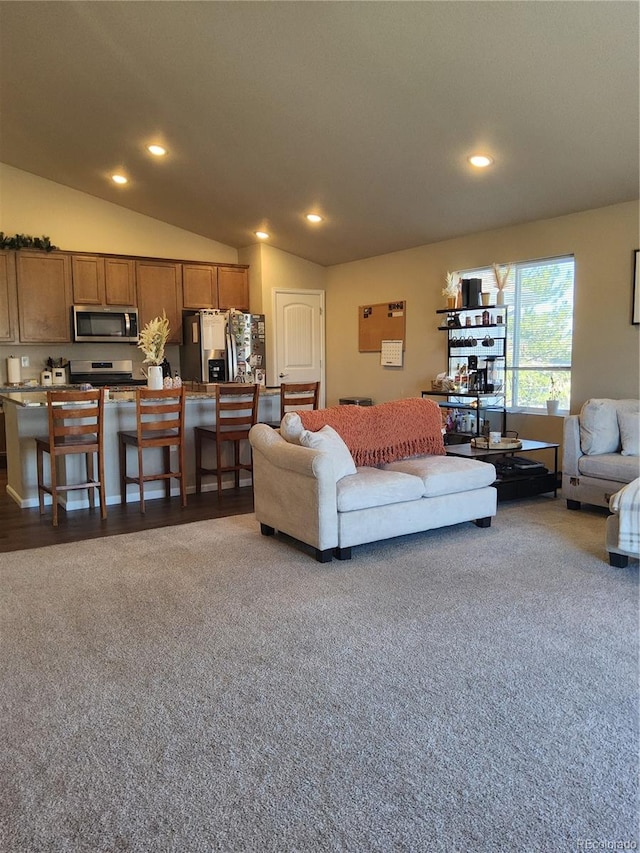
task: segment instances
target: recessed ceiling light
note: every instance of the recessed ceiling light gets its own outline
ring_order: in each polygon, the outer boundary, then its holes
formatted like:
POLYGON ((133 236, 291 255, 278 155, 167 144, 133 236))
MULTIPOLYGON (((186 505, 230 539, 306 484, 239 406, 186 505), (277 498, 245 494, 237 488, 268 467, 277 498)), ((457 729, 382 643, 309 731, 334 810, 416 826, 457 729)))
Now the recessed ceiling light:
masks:
POLYGON ((156 156, 162 156, 166 155, 167 151, 164 147, 156 144, 152 144, 147 146, 147 150, 152 154, 156 156))
POLYGON ((484 168, 492 165, 494 161, 492 157, 485 155, 476 154, 468 157, 468 160, 470 164, 478 168, 484 168))
POLYGON ((306 215, 306 218, 309 222, 316 223, 323 221, 323 217, 318 214, 314 213, 310 213, 306 215))
POLYGON ((256 231, 255 234, 259 239, 268 239, 270 235, 266 232, 262 231, 256 231))
POLYGON ((119 174, 115 174, 110 177, 112 177, 112 181, 118 184, 122 185, 128 183, 128 179, 124 176, 119 174))

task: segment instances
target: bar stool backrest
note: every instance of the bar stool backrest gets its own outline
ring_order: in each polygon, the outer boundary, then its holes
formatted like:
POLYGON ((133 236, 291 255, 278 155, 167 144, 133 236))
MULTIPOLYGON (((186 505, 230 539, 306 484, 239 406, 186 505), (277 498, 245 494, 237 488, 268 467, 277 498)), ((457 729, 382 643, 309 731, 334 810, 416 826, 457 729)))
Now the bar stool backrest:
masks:
POLYGON ((282 383, 280 387, 281 401, 281 420, 288 410, 298 410, 310 407, 315 411, 318 407, 319 391, 320 381, 307 383, 282 383))
POLYGON ((244 384, 221 384, 216 386, 215 392, 216 404, 216 420, 215 427, 216 435, 225 440, 241 440, 247 438, 249 430, 257 421, 260 386, 244 384))
POLYGON ((52 446, 70 448, 75 445, 82 445, 81 452, 85 452, 87 443, 96 444, 96 451, 102 448, 103 440, 103 427, 104 393, 100 389, 85 391, 48 391, 47 396, 49 431, 49 438, 52 446))
POLYGON ((146 388, 136 388, 136 425, 138 444, 142 446, 166 446, 168 436, 174 434, 176 439, 175 444, 182 444, 184 427, 185 393, 184 387, 177 389, 169 389, 153 390, 146 388))

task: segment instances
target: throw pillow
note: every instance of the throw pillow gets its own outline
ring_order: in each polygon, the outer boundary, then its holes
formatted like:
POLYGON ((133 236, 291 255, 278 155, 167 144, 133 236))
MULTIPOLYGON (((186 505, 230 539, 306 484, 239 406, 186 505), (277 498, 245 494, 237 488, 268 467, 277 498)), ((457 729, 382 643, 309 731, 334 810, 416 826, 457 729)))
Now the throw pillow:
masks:
POLYGON ((280 428, 280 434, 287 442, 298 445, 300 444, 300 437, 303 431, 302 423, 298 412, 290 412, 285 414, 281 421, 280 428))
POLYGON ((622 412, 618 411, 618 421, 620 429, 623 456, 640 456, 640 414, 636 412, 622 412))
POLYGON ((355 464, 347 446, 341 437, 332 427, 326 425, 316 432, 303 430, 300 436, 300 444, 305 447, 327 452, 331 455, 336 481, 346 476, 357 473, 355 464))
POLYGON ((596 455, 619 452, 620 448, 620 439, 615 401, 610 399, 602 398, 587 400, 580 411, 580 441, 582 452, 587 455, 596 455))

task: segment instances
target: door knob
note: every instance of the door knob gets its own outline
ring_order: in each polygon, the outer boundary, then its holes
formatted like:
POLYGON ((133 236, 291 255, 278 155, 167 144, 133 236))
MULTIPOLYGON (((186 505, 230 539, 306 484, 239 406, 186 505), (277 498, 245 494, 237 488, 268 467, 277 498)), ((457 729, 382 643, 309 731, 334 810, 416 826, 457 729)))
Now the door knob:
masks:
POLYGON ((279 378, 284 378, 289 375, 285 373, 279 373, 279 378))

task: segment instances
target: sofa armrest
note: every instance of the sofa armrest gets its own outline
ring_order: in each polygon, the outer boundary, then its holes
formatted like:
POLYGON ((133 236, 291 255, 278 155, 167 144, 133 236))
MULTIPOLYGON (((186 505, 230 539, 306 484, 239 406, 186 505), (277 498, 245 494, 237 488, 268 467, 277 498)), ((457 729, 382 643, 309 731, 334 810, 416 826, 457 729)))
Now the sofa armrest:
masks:
POLYGON ((331 458, 328 453, 295 445, 285 441, 277 431, 264 424, 256 424, 250 431, 249 438, 253 453, 253 473, 254 507, 257 520, 261 523, 285 533, 322 551, 338 546, 338 528, 336 479, 331 458))
POLYGON ((563 430, 563 455, 562 468, 563 476, 575 477, 579 477, 578 459, 583 455, 580 444, 580 424, 578 415, 572 415, 565 418, 563 430))

